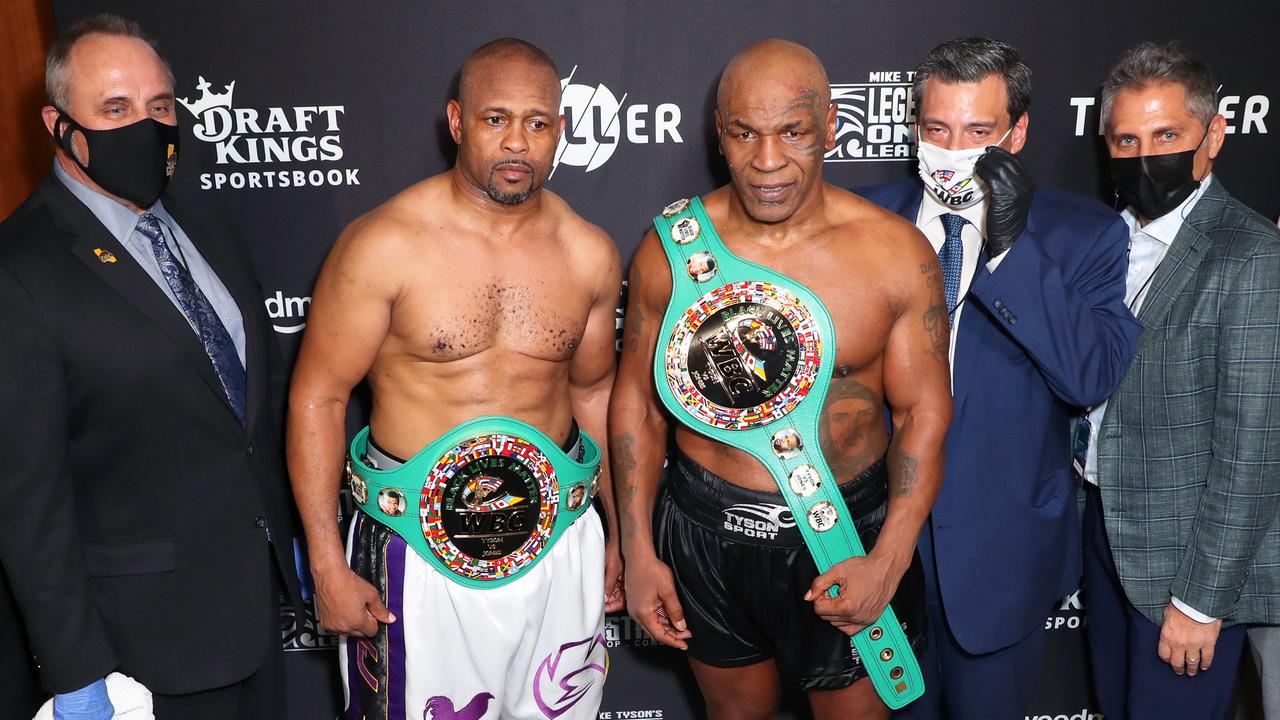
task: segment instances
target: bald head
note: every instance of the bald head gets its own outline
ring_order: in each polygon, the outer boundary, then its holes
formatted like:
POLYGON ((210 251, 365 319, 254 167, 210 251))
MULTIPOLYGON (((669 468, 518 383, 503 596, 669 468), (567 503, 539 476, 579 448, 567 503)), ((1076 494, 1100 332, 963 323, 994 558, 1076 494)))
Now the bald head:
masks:
POLYGON ((809 96, 813 98, 816 108, 822 111, 830 104, 830 87, 825 69, 818 57, 806 47, 792 42, 776 39, 767 39, 754 44, 737 54, 723 71, 717 91, 717 106, 722 115, 734 100, 753 95, 753 88, 774 86, 783 89, 796 97, 809 96))
POLYGON ((515 73, 519 73, 529 81, 548 85, 559 99, 559 74, 551 58, 542 50, 529 42, 515 38, 504 38, 489 42, 473 51, 463 64, 459 82, 459 102, 465 106, 479 95, 483 95, 485 88, 501 80, 509 79, 515 73))

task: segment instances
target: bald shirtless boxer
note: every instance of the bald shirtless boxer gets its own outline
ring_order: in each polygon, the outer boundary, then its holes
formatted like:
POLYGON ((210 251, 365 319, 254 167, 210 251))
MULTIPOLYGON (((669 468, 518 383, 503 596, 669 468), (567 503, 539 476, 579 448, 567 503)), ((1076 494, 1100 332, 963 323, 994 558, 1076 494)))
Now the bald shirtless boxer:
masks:
POLYGON ((836 117, 824 68, 812 52, 796 44, 773 40, 754 45, 735 57, 721 76, 715 124, 733 182, 700 199, 680 200, 665 208, 637 251, 631 268, 622 360, 610 408, 610 437, 622 525, 628 610, 656 639, 687 652, 712 718, 762 718, 774 715, 782 686, 805 692, 817 718, 888 717, 888 709, 868 680, 869 665, 889 679, 888 692, 904 691, 904 656, 923 634, 922 584, 915 542, 941 482, 943 441, 951 410, 948 369, 948 327, 937 255, 911 224, 821 180, 823 156, 834 144, 836 117), (876 624, 890 605, 901 623, 903 644, 854 659, 849 638, 865 628, 881 642, 891 631, 876 624), (816 558, 840 529, 855 531, 868 554, 837 561, 821 574, 816 558), (670 419, 677 418, 675 455, 669 482, 658 488, 670 419), (892 437, 886 432, 885 405, 891 410, 892 437))
POLYGON ((459 147, 456 167, 410 187, 350 225, 338 240, 320 273, 291 390, 288 456, 294 490, 304 520, 321 624, 344 635, 340 656, 347 694, 346 718, 595 718, 604 680, 603 609, 622 606, 618 542, 605 539, 591 500, 598 488, 606 515, 614 513, 602 452, 591 438, 603 438, 615 360, 615 307, 622 278, 612 240, 543 187, 563 125, 559 112, 559 75, 547 54, 521 40, 504 39, 479 47, 462 66, 458 97, 446 106, 450 130, 459 147), (346 476, 357 506, 344 553, 336 519, 347 403, 353 387, 365 378, 372 390, 371 422, 351 443, 346 476))

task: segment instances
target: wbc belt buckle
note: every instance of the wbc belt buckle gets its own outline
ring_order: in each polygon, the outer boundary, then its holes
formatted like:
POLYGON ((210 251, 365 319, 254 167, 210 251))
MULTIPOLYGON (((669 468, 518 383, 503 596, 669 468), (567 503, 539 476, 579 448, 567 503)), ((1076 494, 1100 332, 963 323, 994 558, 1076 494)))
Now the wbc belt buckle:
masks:
POLYGON ((426 477, 421 493, 420 526, 428 547, 449 571, 469 580, 494 581, 510 577, 531 564, 550 543, 559 509, 559 489, 555 471, 548 457, 532 443, 510 434, 490 433, 465 440, 443 454, 426 477))
POLYGON ((724 430, 745 430, 766 425, 790 414, 813 388, 820 368, 822 347, 818 324, 811 310, 790 290, 770 282, 748 281, 727 284, 709 291, 692 304, 678 320, 665 349, 664 361, 669 389, 681 407, 700 422, 724 430))

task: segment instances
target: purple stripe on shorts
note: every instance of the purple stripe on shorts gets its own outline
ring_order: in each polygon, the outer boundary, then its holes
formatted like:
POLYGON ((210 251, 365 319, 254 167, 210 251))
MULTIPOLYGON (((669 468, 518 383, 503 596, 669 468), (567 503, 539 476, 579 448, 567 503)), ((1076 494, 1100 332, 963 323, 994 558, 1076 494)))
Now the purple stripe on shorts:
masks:
MULTIPOLYGON (((349 698, 348 704, 345 712, 342 716, 343 720, 361 720, 363 714, 360 691, 357 649, 358 642, 353 638, 348 638, 345 644, 347 667, 347 687, 349 698)), ((363 520, 363 516, 357 512, 352 522, 360 524, 363 520)), ((353 537, 359 538, 359 528, 357 525, 356 531, 353 537)))
POLYGON ((406 651, 404 627, 404 581, 406 542, 397 535, 392 535, 387 545, 386 556, 387 589, 387 607, 397 620, 388 626, 387 671, 388 682, 387 693, 389 718, 407 718, 405 704, 406 681, 405 664, 406 651))

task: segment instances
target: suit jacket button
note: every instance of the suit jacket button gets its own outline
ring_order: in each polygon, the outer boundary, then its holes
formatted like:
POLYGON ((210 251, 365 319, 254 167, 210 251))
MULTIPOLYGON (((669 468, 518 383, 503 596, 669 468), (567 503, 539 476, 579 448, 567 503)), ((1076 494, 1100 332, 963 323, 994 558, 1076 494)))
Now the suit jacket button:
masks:
POLYGON ((1017 318, 1016 316, 1010 315, 1008 319, 1009 324, 1014 325, 1017 323, 1017 318))
POLYGON ((254 523, 257 528, 265 528, 266 524, 266 519, 262 516, 256 516, 254 519, 254 523))
POLYGON ((246 450, 247 455, 252 456, 254 453, 254 447, 252 443, 248 443, 246 450))
POLYGON ((1005 307, 1003 301, 998 299, 994 301, 994 306, 997 310, 1001 310, 1005 307))

